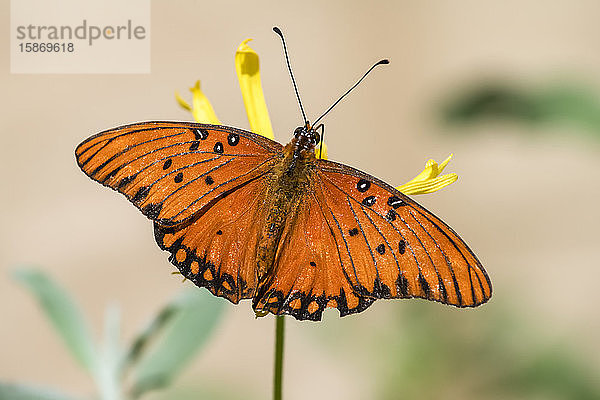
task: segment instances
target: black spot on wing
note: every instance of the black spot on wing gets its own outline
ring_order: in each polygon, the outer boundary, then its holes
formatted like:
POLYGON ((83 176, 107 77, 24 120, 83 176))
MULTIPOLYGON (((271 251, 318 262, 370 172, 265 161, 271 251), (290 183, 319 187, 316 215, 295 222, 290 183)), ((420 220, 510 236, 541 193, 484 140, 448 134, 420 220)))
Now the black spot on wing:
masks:
POLYGON ((420 273, 419 272, 418 279, 419 285, 420 285, 424 293, 426 298, 431 298, 432 293, 429 284, 422 274, 420 273))
POLYGON ((446 303, 447 303, 448 299, 447 291, 444 283, 441 277, 438 276, 438 285, 441 295, 441 300, 446 303))
POLYGON ((349 235, 352 236, 356 236, 359 232, 357 228, 353 228, 349 230, 349 235))
POLYGON ((147 205, 141 210, 144 215, 151 219, 156 219, 159 215, 160 212, 162 208, 162 203, 157 203, 155 204, 149 204, 147 205))
POLYGON ((172 163, 172 159, 167 159, 164 163, 162 168, 164 169, 162 170, 166 170, 171 167, 172 163))
POLYGON ((181 183, 183 180, 183 174, 184 173, 180 172, 178 173, 177 173, 174 179, 174 182, 177 183, 181 183))
POLYGON ((235 133, 230 133, 227 138, 229 146, 236 146, 239 142, 239 135, 235 133))
POLYGON ((372 296, 377 297, 375 298, 387 299, 391 298, 391 292, 389 287, 383 283, 379 277, 377 277, 374 282, 372 296))
POLYGON ((223 144, 220 142, 216 142, 213 149, 215 153, 222 154, 224 150, 223 144))
POLYGON ((369 207, 373 206, 376 202, 376 197, 374 196, 368 196, 362 200, 362 204, 368 207, 369 207))
POLYGON ((120 171, 122 167, 120 166, 111 171, 102 181, 103 183, 107 182, 107 181, 115 176, 120 171))
POLYGON ((403 240, 401 240, 399 241, 398 250, 400 254, 404 254, 406 250, 406 242, 403 240))
POLYGON ((408 204, 406 203, 398 197, 394 195, 395 196, 391 196, 387 201, 387 204, 395 209, 396 209, 402 206, 406 206, 408 204))
POLYGON ((137 203, 141 202, 142 201, 148 196, 150 189, 149 187, 145 186, 141 187, 140 187, 132 199, 132 202, 137 203))
POLYGON ((389 209, 387 214, 386 215, 386 219, 391 222, 396 220, 397 214, 394 209, 389 209))
POLYGON ((370 187, 371 186, 371 182, 365 179, 360 179, 357 184, 357 190, 362 193, 366 192, 370 187))
POLYGON ((409 295, 408 288, 408 281, 406 277, 402 274, 399 274, 399 275, 396 282, 397 291, 402 294, 403 297, 407 297, 409 295))
POLYGON ((358 297, 358 304, 353 308, 349 308, 344 290, 340 288, 340 295, 334 298, 337 303, 337 308, 339 311, 341 317, 355 313, 361 312, 368 308, 375 300, 374 298, 366 297, 358 297))
POLYGON ((213 178, 209 175, 208 174, 205 178, 205 183, 208 185, 212 185, 214 182, 213 178))
POLYGON ((235 293, 237 288, 235 280, 232 276, 226 273, 222 273, 219 278, 216 285, 221 293, 227 296, 231 296, 235 293))
POLYGON ((117 189, 121 190, 125 186, 131 182, 135 179, 135 176, 125 176, 127 177, 122 178, 120 182, 118 183, 117 188, 117 189))
POLYGON ((196 140, 204 140, 208 138, 208 131, 205 129, 193 129, 193 132, 196 140))

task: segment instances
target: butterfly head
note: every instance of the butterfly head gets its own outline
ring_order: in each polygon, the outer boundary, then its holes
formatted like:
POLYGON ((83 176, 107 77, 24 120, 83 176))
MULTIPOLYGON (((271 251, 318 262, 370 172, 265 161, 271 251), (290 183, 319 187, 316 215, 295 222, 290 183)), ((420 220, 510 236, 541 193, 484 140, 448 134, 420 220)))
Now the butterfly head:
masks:
POLYGON ((294 132, 294 142, 296 146, 300 151, 307 150, 313 151, 315 147, 320 141, 320 136, 318 132, 314 129, 307 123, 307 125, 296 128, 294 132))

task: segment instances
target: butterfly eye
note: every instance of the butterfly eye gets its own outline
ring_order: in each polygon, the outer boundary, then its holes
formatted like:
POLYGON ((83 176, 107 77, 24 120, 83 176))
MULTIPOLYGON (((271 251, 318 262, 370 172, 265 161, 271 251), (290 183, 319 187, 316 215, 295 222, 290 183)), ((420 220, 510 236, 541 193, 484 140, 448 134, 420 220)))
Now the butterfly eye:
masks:
POLYGON ((294 136, 297 137, 303 132, 303 128, 301 127, 297 127, 299 128, 296 128, 294 132, 294 136))
POLYGON ((316 132, 314 132, 314 138, 313 140, 315 145, 319 143, 320 141, 320 135, 316 132))

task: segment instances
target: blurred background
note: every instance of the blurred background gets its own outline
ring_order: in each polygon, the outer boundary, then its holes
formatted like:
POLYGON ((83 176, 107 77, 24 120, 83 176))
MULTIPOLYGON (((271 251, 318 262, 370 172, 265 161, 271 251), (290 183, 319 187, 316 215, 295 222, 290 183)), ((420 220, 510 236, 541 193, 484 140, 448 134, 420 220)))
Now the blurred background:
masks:
MULTIPOLYGON (((31 294, 13 273, 18 267, 33 266, 58 283, 78 305, 98 341, 118 304, 121 318, 120 341, 129 344, 157 312, 191 284, 169 273, 175 269, 154 242, 151 223, 122 197, 87 178, 74 163, 75 146, 93 133, 126 123, 145 120, 191 120, 191 116, 176 105, 174 91, 188 97, 187 90, 198 78, 223 124, 249 128, 232 60, 237 46, 248 37, 261 58, 262 82, 277 140, 286 143, 301 121, 278 38, 270 29, 279 25, 286 35, 296 78, 309 118, 319 114, 374 62, 386 56, 392 63, 378 70, 325 120, 330 159, 354 166, 397 186, 419 173, 428 157, 441 161, 451 152, 455 156, 446 171, 459 173, 459 181, 440 192, 415 198, 454 228, 477 254, 494 282, 492 301, 476 309, 463 310, 417 300, 378 301, 365 312, 340 319, 336 311, 327 311, 321 323, 287 321, 284 385, 285 399, 600 399, 600 269, 598 253, 600 213, 600 3, 596 1, 492 1, 250 2, 152 1, 151 40, 151 75, 17 75, 9 73, 9 35, 0 36, 4 57, 0 74, 2 115, 0 245, 0 381, 50 387, 80 399, 96 391, 93 381, 72 357, 31 294)), ((146 399, 263 399, 271 396, 274 334, 273 316, 255 319, 248 301, 234 307, 225 300, 201 297, 216 314, 210 333, 188 330, 187 340, 203 342, 167 388, 142 396, 146 399)), ((8 21, 9 1, 2 1, 1 11, 8 21)))

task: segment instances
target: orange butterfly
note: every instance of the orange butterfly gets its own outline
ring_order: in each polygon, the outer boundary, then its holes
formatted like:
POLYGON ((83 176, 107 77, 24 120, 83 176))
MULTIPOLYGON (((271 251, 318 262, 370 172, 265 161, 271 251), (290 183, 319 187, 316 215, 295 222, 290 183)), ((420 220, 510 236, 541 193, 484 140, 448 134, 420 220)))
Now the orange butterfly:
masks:
POLYGON ((298 319, 319 320, 326 307, 337 307, 341 316, 363 311, 377 299, 419 297, 461 307, 472 307, 483 303, 491 297, 491 282, 477 258, 457 234, 442 221, 391 186, 376 178, 346 165, 316 158, 314 150, 320 135, 308 126, 297 128, 291 142, 285 146, 256 134, 231 127, 180 122, 147 122, 123 126, 97 134, 80 144, 76 150, 77 161, 82 170, 93 179, 122 193, 153 221, 157 245, 171 253, 170 260, 191 281, 236 304, 242 299, 252 298, 254 311, 293 315, 298 319))
POLYGON ((488 301, 492 292, 490 279, 475 255, 454 231, 438 218, 385 182, 349 166, 315 158, 315 147, 322 138, 305 118, 305 125, 296 129, 292 141, 285 146, 254 133, 226 126, 179 122, 143 122, 119 127, 92 136, 77 147, 76 156, 79 166, 90 178, 123 194, 152 221, 157 245, 171 253, 170 260, 187 279, 236 304, 243 299, 253 299, 253 308, 257 314, 289 314, 300 320, 320 320, 325 308, 337 308, 342 316, 363 311, 377 299, 418 297, 460 307, 473 307, 488 301))

